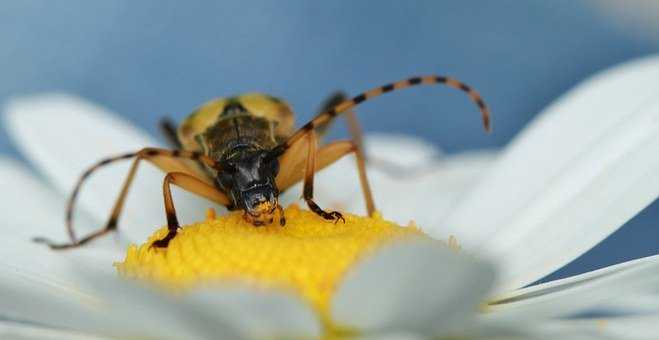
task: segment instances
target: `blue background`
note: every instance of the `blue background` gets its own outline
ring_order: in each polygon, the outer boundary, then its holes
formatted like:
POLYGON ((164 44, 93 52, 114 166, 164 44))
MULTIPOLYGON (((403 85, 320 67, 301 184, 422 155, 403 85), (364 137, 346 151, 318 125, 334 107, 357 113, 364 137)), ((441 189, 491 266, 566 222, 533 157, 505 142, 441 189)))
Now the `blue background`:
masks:
MULTIPOLYGON (((425 88, 404 92, 365 104, 360 112, 365 130, 406 133, 424 137, 449 152, 505 145, 537 112, 584 77, 608 66, 659 50, 659 41, 634 32, 595 2, 550 1, 464 1, 458 2, 342 1, 322 2, 302 1, 139 1, 4 1, 0 5, 0 102, 10 96, 52 90, 73 92, 106 106, 156 135, 158 118, 167 115, 179 120, 197 105, 210 98, 249 91, 261 91, 286 98, 296 108, 300 123, 311 116, 328 93, 339 88, 354 93, 411 75, 437 72, 456 76, 481 91, 494 112, 494 134, 483 135, 474 106, 454 90, 425 88)), ((551 277, 560 277, 651 254, 659 251, 659 205, 654 204, 607 240, 551 277)), ((19 157, 4 133, 0 132, 0 152, 19 157)))

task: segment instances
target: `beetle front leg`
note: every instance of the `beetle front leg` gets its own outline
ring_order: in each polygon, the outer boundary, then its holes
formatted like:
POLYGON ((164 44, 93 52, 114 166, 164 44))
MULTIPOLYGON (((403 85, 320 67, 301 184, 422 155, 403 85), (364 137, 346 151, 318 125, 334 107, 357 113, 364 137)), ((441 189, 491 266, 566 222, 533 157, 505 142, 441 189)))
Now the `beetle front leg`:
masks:
POLYGON ((219 202, 225 198, 224 194, 219 191, 213 186, 189 174, 180 172, 169 172, 165 177, 163 181, 163 194, 168 230, 167 235, 163 238, 152 243, 152 247, 161 248, 166 248, 171 240, 176 236, 180 225, 176 213, 171 192, 171 184, 177 185, 185 190, 196 194, 206 198, 212 201, 219 202))

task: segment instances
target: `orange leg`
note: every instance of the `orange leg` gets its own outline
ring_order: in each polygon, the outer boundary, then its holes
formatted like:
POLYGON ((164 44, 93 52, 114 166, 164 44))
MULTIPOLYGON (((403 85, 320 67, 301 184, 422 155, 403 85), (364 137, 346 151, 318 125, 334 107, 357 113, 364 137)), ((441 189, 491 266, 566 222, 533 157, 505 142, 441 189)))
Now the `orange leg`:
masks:
POLYGON ((154 247, 163 248, 167 247, 170 241, 176 236, 177 232, 180 227, 177 216, 171 193, 171 184, 174 184, 188 191, 204 197, 212 201, 216 201, 224 199, 224 194, 220 192, 213 186, 189 174, 180 172, 170 172, 165 177, 163 183, 163 195, 168 228, 168 233, 163 239, 155 241, 152 245, 154 247))
MULTIPOLYGON (((218 167, 213 160, 197 152, 186 151, 182 150, 169 150, 154 148, 145 148, 137 152, 129 153, 105 159, 100 161, 85 171, 77 183, 71 196, 68 201, 66 217, 66 226, 70 239, 70 243, 56 243, 41 237, 34 238, 34 242, 45 243, 53 249, 65 249, 78 247, 83 245, 94 239, 117 229, 118 221, 127 195, 141 160, 146 160, 152 163, 164 171, 179 171, 195 175, 196 171, 176 159, 189 159, 202 162, 212 167, 218 167), (109 217, 103 228, 78 239, 75 234, 73 227, 73 213, 77 197, 80 189, 85 180, 95 171, 101 167, 122 160, 130 159, 135 158, 133 162, 109 217)), ((218 193, 215 197, 217 203, 225 205, 229 204, 229 199, 222 193, 218 193)))
POLYGON ((308 151, 307 156, 303 190, 303 197, 310 209, 312 211, 327 220, 333 220, 335 223, 339 220, 345 221, 341 213, 334 211, 327 212, 320 208, 313 200, 313 185, 315 170, 317 140, 315 131, 311 130, 307 135, 308 141, 308 151))

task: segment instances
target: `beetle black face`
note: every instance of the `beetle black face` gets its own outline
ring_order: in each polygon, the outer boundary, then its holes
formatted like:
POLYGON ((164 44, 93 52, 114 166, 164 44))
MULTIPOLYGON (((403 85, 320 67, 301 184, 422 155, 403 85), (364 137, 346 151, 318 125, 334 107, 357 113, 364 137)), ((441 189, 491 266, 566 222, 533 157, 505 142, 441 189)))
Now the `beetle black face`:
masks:
POLYGON ((246 220, 256 226, 272 223, 275 210, 279 208, 278 199, 279 192, 276 186, 275 179, 279 170, 279 164, 276 157, 267 157, 270 153, 266 150, 236 152, 234 156, 224 161, 224 170, 219 173, 217 180, 220 187, 230 195, 236 208, 244 210, 246 220))

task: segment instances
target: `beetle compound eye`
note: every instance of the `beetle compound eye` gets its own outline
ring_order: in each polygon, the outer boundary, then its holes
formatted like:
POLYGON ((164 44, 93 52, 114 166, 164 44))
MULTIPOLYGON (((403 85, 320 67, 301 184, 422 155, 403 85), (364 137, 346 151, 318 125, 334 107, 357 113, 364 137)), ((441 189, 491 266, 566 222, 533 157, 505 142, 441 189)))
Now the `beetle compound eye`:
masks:
POLYGON ((272 170, 275 175, 278 174, 279 170, 279 163, 278 159, 273 159, 270 164, 271 164, 270 166, 272 170))
POLYGON ((237 168, 235 164, 226 162, 228 163, 225 163, 222 168, 222 172, 227 173, 233 174, 233 173, 237 172, 237 168))

